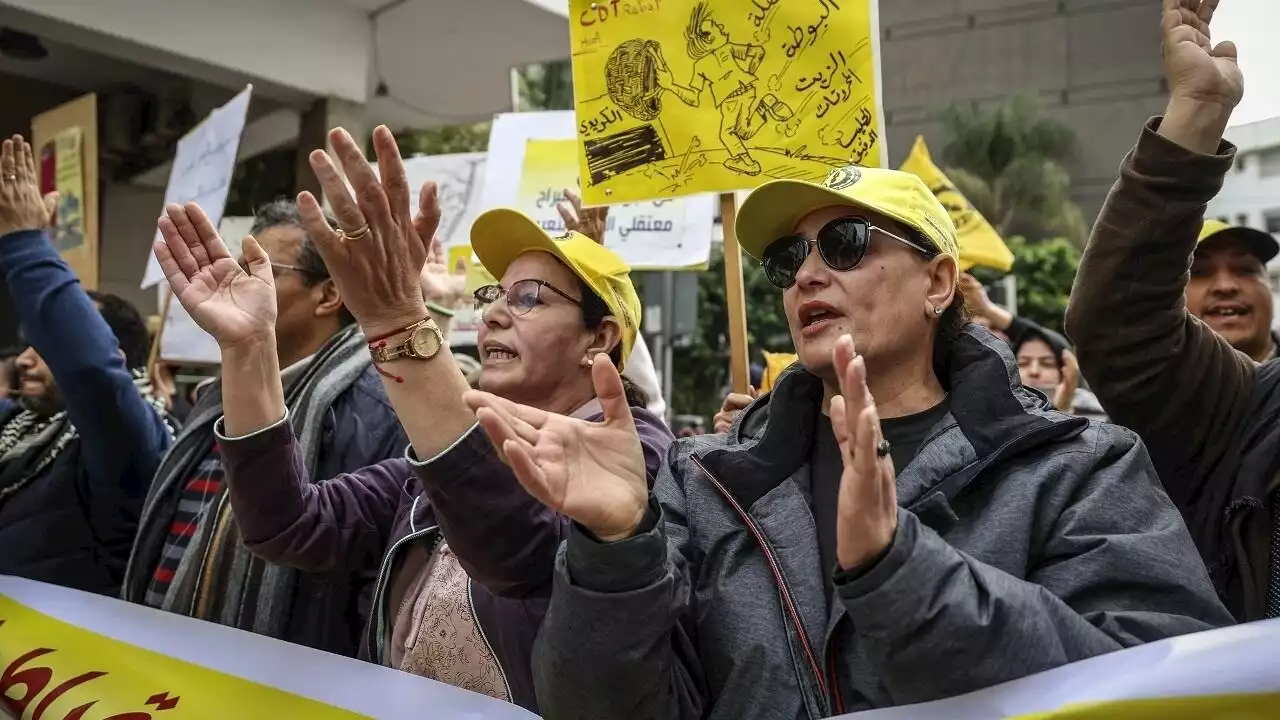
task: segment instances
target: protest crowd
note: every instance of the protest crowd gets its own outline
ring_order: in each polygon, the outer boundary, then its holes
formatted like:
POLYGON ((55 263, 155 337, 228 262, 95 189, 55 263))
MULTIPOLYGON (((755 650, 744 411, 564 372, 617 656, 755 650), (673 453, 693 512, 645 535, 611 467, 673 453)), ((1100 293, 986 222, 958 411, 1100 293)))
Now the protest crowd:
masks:
POLYGON ((736 241, 779 289, 798 360, 767 392, 729 395, 712 433, 677 438, 668 427, 640 335, 642 305, 627 264, 603 244, 604 214, 568 192, 565 235, 554 237, 516 209, 490 208, 470 228, 474 254, 498 283, 470 291, 437 238, 442 211, 435 183, 410 188, 398 144, 385 126, 373 131, 373 158, 341 127, 309 159, 325 201, 310 192, 263 206, 236 256, 197 203, 165 207, 154 252, 175 299, 219 345, 222 367, 181 418, 154 371, 145 320, 120 297, 85 291, 46 234, 55 198, 41 197, 32 145, 20 135, 4 140, 0 166, 0 266, 19 315, 26 349, 12 362, 14 392, 0 404, 0 573, 99 594, 399 670, 516 704, 547 718, 819 718, 953 697, 1092 657, 1185 634, 1280 616, 1280 370, 1265 263, 1280 251, 1271 234, 1204 220, 1236 151, 1222 136, 1245 88, 1232 43, 1209 40, 1214 0, 1165 0, 1163 35, 1168 108, 1141 128, 1088 240, 1061 334, 1009 313, 960 267, 956 231, 948 212, 916 175, 872 167, 835 168, 825 181, 775 180, 756 187, 738 209, 736 241), (456 310, 473 302, 481 314, 478 370, 446 342, 456 310))

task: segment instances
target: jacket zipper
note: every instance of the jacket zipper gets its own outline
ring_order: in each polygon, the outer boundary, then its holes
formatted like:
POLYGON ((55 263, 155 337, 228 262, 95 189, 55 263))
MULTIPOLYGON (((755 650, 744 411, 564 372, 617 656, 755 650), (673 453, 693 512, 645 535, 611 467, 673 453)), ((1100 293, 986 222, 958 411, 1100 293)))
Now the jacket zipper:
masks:
POLYGON ((726 487, 712 474, 698 458, 692 457, 692 461, 708 477, 712 484, 740 517, 759 545, 769 565, 779 590, 781 600, 795 627, 797 635, 820 693, 828 705, 831 705, 831 698, 827 690, 826 676, 817 659, 814 649, 809 641, 789 588, 785 581, 778 562, 769 548, 761 532, 754 521, 728 491, 726 487))
POLYGON ((839 685, 837 661, 837 656, 833 649, 837 642, 834 633, 828 640, 824 649, 824 655, 827 665, 828 680, 831 691, 831 700, 833 704, 833 712, 837 715, 843 715, 847 713, 839 685))
POLYGON ((505 670, 499 657, 488 638, 476 610, 473 594, 474 584, 468 575, 467 582, 467 593, 472 619, 481 636, 499 671, 504 687, 506 698, 509 702, 514 702, 512 693, 505 670))
POLYGON ((413 529, 413 519, 420 496, 418 496, 411 507, 409 516, 411 532, 393 543, 385 554, 376 580, 372 602, 373 620, 370 625, 370 631, 366 645, 371 663, 382 664, 381 647, 385 630, 385 620, 384 595, 391 565, 395 555, 402 546, 424 535, 438 530, 438 525, 429 527, 419 531, 413 529))

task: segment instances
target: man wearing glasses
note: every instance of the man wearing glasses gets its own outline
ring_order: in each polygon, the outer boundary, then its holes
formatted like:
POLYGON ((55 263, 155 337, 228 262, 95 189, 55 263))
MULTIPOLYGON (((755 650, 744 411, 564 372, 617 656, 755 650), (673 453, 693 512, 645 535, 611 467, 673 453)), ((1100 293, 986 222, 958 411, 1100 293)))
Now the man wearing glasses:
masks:
MULTIPOLYGON (((214 425, 223 413, 223 390, 216 381, 197 401, 184 428, 158 471, 144 509, 124 588, 124 599, 354 657, 363 620, 356 603, 365 579, 344 573, 308 574, 254 560, 244 546, 233 522, 214 425)), ((250 302, 239 308, 246 318, 274 316, 275 336, 293 431, 304 450, 306 470, 310 478, 328 478, 402 454, 407 443, 371 361, 364 336, 355 324, 291 201, 279 200, 258 209, 251 233, 269 255, 274 278, 276 307, 260 307, 250 302)))

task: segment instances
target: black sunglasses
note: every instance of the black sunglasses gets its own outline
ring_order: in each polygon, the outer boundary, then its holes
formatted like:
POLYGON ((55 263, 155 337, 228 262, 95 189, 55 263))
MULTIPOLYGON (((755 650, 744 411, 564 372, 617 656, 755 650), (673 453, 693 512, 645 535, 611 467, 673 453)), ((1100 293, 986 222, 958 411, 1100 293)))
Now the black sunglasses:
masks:
POLYGON ((868 219, 856 216, 849 216, 831 220, 818 231, 815 241, 796 234, 783 237, 769 245, 765 251, 762 263, 767 277, 772 284, 781 289, 786 289, 795 284, 797 273, 809 254, 811 245, 816 247, 822 260, 832 269, 841 272, 851 270, 861 262, 866 254, 873 230, 904 244, 931 258, 937 252, 872 224, 868 219))
POLYGON ((541 302, 541 290, 545 288, 564 298, 575 305, 581 305, 581 301, 545 281, 534 279, 526 279, 515 282, 508 290, 497 284, 482 286, 474 292, 476 312, 481 312, 489 305, 505 295, 508 309, 513 314, 519 316, 525 315, 541 302))

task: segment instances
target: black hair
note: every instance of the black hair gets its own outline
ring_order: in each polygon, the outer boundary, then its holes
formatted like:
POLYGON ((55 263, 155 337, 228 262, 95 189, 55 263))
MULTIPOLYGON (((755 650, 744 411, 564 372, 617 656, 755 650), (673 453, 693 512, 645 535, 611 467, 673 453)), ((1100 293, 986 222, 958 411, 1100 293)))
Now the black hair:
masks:
MULTIPOLYGON (((582 279, 577 278, 582 298, 580 306, 584 326, 590 330, 598 330, 602 325, 606 317, 612 317, 612 313, 601 297, 592 290, 582 279)), ((646 408, 649 402, 648 394, 624 376, 622 380, 628 406, 646 408)), ((621 356, 623 343, 619 342, 608 353, 610 359, 616 367, 621 367, 625 359, 621 356)))
MULTIPOLYGON (((268 229, 279 227, 295 228, 302 231, 302 241, 295 264, 302 269, 301 274, 303 284, 309 288, 331 278, 329 271, 315 244, 306 230, 296 202, 285 198, 278 198, 259 207, 254 214, 254 221, 249 234, 256 235, 268 229)), ((340 311, 339 320, 342 326, 353 324, 356 320, 344 304, 340 311)), ((339 229, 336 219, 325 211, 326 222, 335 230, 339 229)))
POLYGON ((150 344, 147 324, 135 307, 121 297, 112 294, 93 291, 87 291, 88 296, 98 305, 100 314, 111 330, 124 354, 127 367, 131 369, 145 368, 149 357, 150 344))
MULTIPOLYGON (((941 382, 945 385, 949 376, 949 361, 954 345, 964 333, 970 320, 968 314, 963 295, 957 286, 950 303, 944 310, 939 319, 938 331, 933 350, 933 367, 941 382)), ((935 243, 926 235, 915 228, 903 225, 907 239, 923 248, 929 248, 932 252, 926 257, 931 260, 941 253, 935 243)))

